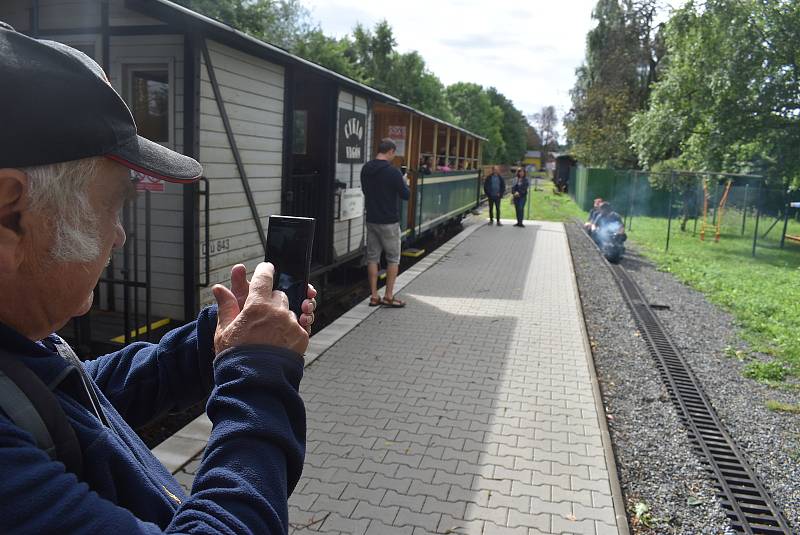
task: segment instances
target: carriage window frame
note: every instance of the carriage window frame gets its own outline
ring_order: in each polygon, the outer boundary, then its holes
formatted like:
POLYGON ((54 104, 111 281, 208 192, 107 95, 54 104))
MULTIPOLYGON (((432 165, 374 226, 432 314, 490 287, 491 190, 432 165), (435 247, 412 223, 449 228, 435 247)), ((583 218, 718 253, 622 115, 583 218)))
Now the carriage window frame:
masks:
MULTIPOLYGON (((141 73, 146 72, 150 73, 159 72, 166 74, 167 86, 166 139, 148 139, 165 146, 172 148, 174 144, 174 124, 175 116, 174 95, 175 89, 174 85, 173 67, 171 59, 165 58, 165 61, 151 62, 141 62, 128 59, 128 60, 122 63, 123 92, 126 101, 131 109, 132 114, 136 117, 136 111, 134 108, 132 91, 134 90, 133 78, 136 73, 141 73)), ((138 133, 145 135, 141 131, 138 133)))

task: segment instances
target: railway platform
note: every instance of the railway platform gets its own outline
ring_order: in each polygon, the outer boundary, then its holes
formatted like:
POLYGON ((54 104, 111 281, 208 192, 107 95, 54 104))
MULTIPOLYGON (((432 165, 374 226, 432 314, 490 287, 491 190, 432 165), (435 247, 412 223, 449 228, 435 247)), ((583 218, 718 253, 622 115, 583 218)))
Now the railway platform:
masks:
MULTIPOLYGON (((313 338, 301 390, 307 405, 308 441, 304 473, 290 500, 290 533, 395 534, 624 534, 628 531, 602 406, 584 326, 566 234, 562 224, 528 221, 525 228, 487 226, 484 218, 471 218, 459 235, 399 276, 398 292, 409 303, 405 309, 370 308, 363 302, 313 338)), ((203 416, 154 451, 189 489, 211 424, 203 416)))

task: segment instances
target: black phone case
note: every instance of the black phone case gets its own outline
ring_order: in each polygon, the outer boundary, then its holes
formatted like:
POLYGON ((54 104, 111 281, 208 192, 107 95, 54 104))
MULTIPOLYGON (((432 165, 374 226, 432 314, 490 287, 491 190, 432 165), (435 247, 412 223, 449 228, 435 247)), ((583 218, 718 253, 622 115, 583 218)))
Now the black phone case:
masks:
MULTIPOLYGON (((280 225, 295 226, 308 226, 308 238, 306 242, 305 257, 303 268, 303 277, 306 289, 310 283, 310 269, 316 222, 314 218, 302 218, 282 216, 270 216, 270 223, 268 230, 267 243, 269 243, 269 228, 273 228, 273 220, 280 225)), ((296 308, 294 311, 299 317, 302 300, 298 303, 290 303, 290 308, 296 308)), ((266 250, 265 261, 270 261, 269 254, 269 250, 266 250)), ((280 272, 276 270, 276 280, 280 272)), ((280 265, 275 268, 280 270, 280 265)))

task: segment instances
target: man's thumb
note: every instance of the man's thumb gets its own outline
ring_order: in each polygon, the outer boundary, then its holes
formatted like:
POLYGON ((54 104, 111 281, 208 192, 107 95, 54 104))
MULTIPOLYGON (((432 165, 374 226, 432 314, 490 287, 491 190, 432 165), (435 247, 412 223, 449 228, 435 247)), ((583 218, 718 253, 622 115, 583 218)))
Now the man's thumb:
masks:
POLYGON ((218 324, 223 328, 230 324, 238 315, 240 311, 237 299, 231 290, 221 285, 215 285, 212 290, 214 296, 218 305, 218 324))

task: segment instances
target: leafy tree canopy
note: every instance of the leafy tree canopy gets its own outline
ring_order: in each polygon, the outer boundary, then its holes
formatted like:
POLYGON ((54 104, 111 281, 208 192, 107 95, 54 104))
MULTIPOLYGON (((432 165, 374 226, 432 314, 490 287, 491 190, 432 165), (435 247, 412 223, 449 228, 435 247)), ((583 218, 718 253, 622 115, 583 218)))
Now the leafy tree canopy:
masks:
POLYGON ((293 48, 312 28, 310 13, 298 0, 176 0, 177 3, 232 26, 253 36, 289 50, 293 48))
POLYGON ((655 85, 649 107, 632 118, 630 140, 643 167, 673 165, 692 170, 702 170, 764 173, 775 182, 800 184, 800 70, 800 3, 790 1, 734 0, 710 0, 701 4, 690 2, 670 18, 665 35, 669 61, 662 80, 655 85))
POLYGON ((446 92, 448 102, 457 123, 466 129, 486 137, 489 141, 483 147, 483 160, 488 163, 503 161, 499 158, 506 152, 506 144, 503 138, 501 128, 503 117, 503 110, 498 106, 493 105, 487 91, 478 84, 460 82, 447 87, 446 92))
POLYGON ((592 15, 598 24, 587 34, 586 61, 576 72, 576 84, 571 92, 573 107, 565 119, 568 137, 577 158, 587 165, 607 167, 628 168, 637 166, 636 155, 628 142, 629 125, 632 115, 646 106, 651 84, 658 78, 664 48, 659 29, 655 24, 655 14, 660 7, 659 0, 598 0, 592 15))

